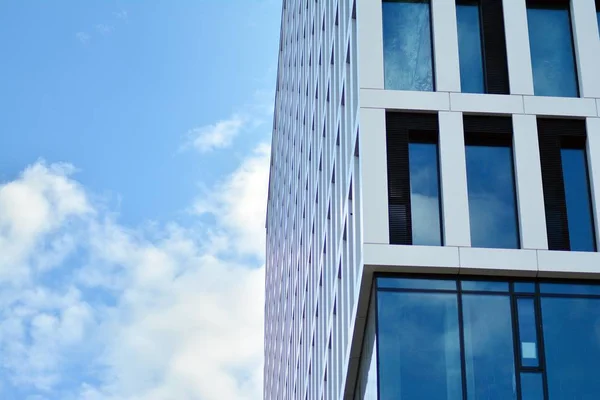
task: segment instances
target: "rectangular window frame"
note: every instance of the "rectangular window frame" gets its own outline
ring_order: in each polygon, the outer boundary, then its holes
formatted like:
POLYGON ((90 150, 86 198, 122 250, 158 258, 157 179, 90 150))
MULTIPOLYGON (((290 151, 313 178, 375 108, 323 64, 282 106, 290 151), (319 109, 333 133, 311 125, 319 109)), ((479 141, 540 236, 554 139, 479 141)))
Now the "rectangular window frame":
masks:
MULTIPOLYGON (((426 90, 426 92, 433 92, 437 91, 436 73, 435 72, 436 64, 435 51, 434 36, 433 32, 434 26, 432 4, 432 0, 381 0, 383 7, 383 3, 427 3, 429 7, 429 34, 431 46, 431 78, 432 86, 431 90, 426 90)), ((417 89, 403 89, 389 88, 385 86, 385 50, 383 55, 384 71, 383 70, 384 77, 384 89, 389 90, 393 90, 400 91, 404 90, 413 91, 413 90, 418 91, 417 89)), ((385 37, 382 37, 383 42, 385 41, 385 37)), ((383 19, 383 13, 382 16, 383 19)))
POLYGON ((440 227, 440 246, 444 245, 442 210, 442 198, 439 155, 439 125, 437 113, 416 113, 386 112, 386 144, 388 191, 389 234, 390 244, 405 245, 413 245, 413 233, 409 157, 409 143, 416 143, 437 144, 438 204, 440 227), (404 218, 404 226, 400 226, 393 217, 395 207, 403 208, 404 218))
POLYGON ((490 0, 456 0, 455 5, 477 5, 479 13, 479 22, 483 78, 484 94, 510 94, 505 28, 503 9, 502 1, 490 0))
POLYGON ((563 167, 561 157, 561 150, 565 148, 574 148, 584 150, 586 162, 585 166, 587 187, 588 191, 592 232, 592 239, 594 246, 592 252, 597 252, 596 223, 594 219, 590 176, 589 171, 589 155, 586 148, 587 134, 585 119, 569 119, 537 118, 537 122, 541 169, 547 232, 549 250, 564 251, 571 251, 570 236, 568 222, 565 186, 563 175, 563 167))
MULTIPOLYGON (((575 34, 573 24, 573 19, 571 7, 571 0, 526 0, 526 10, 531 8, 538 9, 557 9, 566 10, 568 14, 569 24, 571 35, 570 34, 571 42, 571 49, 574 65, 574 71, 576 92, 576 96, 570 98, 581 98, 581 92, 579 72, 579 61, 577 55, 575 39, 575 34)), ((532 70, 532 78, 535 87, 535 77, 532 70)), ((527 44, 531 47, 531 41, 527 44)), ((564 96, 556 96, 559 97, 566 97, 564 96)))
POLYGON ((509 147, 511 151, 511 161, 510 165, 512 177, 513 191, 513 199, 515 206, 514 211, 517 245, 516 249, 522 249, 520 226, 520 220, 516 180, 515 159, 513 138, 512 117, 499 116, 464 115, 463 119, 465 147, 472 146, 509 147))

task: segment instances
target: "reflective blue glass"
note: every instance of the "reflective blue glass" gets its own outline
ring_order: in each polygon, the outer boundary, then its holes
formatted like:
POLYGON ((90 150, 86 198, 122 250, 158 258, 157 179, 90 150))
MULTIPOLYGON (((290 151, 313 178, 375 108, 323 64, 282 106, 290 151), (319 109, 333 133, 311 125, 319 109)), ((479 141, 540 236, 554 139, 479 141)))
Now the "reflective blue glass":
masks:
POLYGON ((531 282, 515 282, 514 285, 514 291, 518 293, 534 293, 535 291, 535 284, 531 282))
POLYGON ((519 243, 513 169, 512 148, 503 146, 477 146, 467 145, 466 150, 466 159, 472 247, 505 248, 519 248, 519 243))
POLYGON ((549 399, 557 399, 598 400, 600 391, 600 299, 564 298, 542 298, 542 320, 549 399))
POLYGON ((550 7, 546 8, 528 7, 527 14, 531 56, 533 71, 534 89, 535 95, 548 96, 578 97, 578 86, 576 72, 570 16, 568 4, 564 7, 550 7))
POLYGON ((461 367, 457 299, 457 294, 400 292, 377 292, 379 386, 379 400, 420 400, 424 399, 447 400, 462 400, 461 367))
POLYGON ((567 218, 569 230, 570 248, 573 251, 595 251, 595 238, 593 225, 589 183, 587 171, 585 150, 581 149, 576 149, 562 148, 561 154, 567 211, 567 218))
POLYGON ((553 283, 540 283, 540 293, 557 294, 566 294, 589 295, 600 295, 600 285, 585 285, 575 284, 553 283))
POLYGON ((483 62, 479 11, 479 7, 477 3, 461 3, 456 4, 458 37, 461 87, 461 91, 469 93, 484 93, 485 90, 484 85, 483 62))
POLYGON ((445 280, 423 279, 398 278, 379 277, 377 281, 378 288, 414 289, 443 290, 456 290, 457 288, 455 280, 445 280))
POLYGON ((430 11, 430 5, 428 1, 419 0, 383 1, 383 34, 385 89, 404 90, 432 91, 434 87, 433 82, 433 60, 431 36, 430 11))
POLYGON ((508 282, 484 281, 461 281, 462 290, 469 291, 483 291, 504 292, 508 292, 509 288, 508 282))
POLYGON ((521 390, 522 400, 544 400, 543 391, 543 381, 541 373, 521 373, 521 390))
POLYGON ((510 300, 510 296, 486 295, 463 295, 464 340, 466 369, 467 393, 468 400, 505 400, 516 399, 513 333, 510 300))
POLYGON ((520 352, 521 358, 521 365, 525 367, 535 367, 539 366, 538 347, 536 320, 534 304, 534 298, 518 298, 517 303, 518 315, 520 352))
POLYGON ((409 166, 410 176, 412 232, 412 245, 441 245, 442 241, 440 216, 438 159, 437 144, 429 143, 409 143, 409 166))

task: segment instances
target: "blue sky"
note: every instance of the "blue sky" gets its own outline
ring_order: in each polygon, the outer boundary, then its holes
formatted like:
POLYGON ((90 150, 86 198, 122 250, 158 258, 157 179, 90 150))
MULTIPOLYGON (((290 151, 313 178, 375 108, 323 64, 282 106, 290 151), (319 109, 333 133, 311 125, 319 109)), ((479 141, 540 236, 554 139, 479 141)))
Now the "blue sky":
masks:
POLYGON ((256 399, 261 398, 264 214, 281 4, 277 0, 85 1, 58 1, 8 0, 0 3, 0 166, 0 398, 5 399, 169 400, 256 399))

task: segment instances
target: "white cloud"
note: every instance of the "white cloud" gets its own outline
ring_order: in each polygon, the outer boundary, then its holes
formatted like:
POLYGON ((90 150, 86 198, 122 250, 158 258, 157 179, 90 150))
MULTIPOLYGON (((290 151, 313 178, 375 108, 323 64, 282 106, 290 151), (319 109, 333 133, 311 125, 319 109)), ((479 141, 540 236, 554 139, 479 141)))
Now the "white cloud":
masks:
POLYGON ((252 157, 246 159, 236 171, 218 185, 216 190, 208 190, 195 202, 193 211, 199 215, 207 213, 214 215, 217 219, 220 227, 226 230, 233 239, 232 247, 240 254, 248 254, 260 257, 264 254, 265 244, 264 225, 265 227, 270 151, 270 146, 263 143, 256 148, 252 157))
POLYGON ((80 31, 75 34, 76 39, 80 42, 85 45, 89 44, 89 43, 91 39, 90 35, 88 33, 80 31))
POLYGON ((118 223, 110 213, 93 204, 87 191, 73 179, 73 168, 67 165, 37 163, 29 167, 16 179, 0 186, 0 319, 0 352, 3 356, 0 377, 0 398, 11 398, 11 390, 20 390, 24 398, 48 398, 102 400, 177 400, 258 399, 262 397, 262 353, 264 270, 259 260, 250 263, 232 253, 222 258, 219 249, 229 245, 241 254, 251 253, 262 259, 264 239, 264 213, 268 164, 268 148, 262 145, 214 190, 209 204, 215 213, 217 228, 213 233, 205 227, 193 230, 171 223, 158 230, 130 229, 118 223))
POLYGON ((218 149, 229 147, 236 136, 240 133, 247 123, 247 119, 238 114, 234 114, 228 119, 219 121, 219 122, 190 130, 187 134, 188 138, 187 146, 191 146, 203 153, 209 152, 218 149))

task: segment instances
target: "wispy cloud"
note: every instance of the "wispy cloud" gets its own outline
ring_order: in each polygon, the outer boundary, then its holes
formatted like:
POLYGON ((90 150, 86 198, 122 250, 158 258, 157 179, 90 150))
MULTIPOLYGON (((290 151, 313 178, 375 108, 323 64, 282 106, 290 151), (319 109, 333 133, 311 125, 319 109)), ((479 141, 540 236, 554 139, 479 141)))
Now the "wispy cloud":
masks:
POLYGON ((110 25, 104 24, 97 24, 95 28, 96 28, 96 31, 102 35, 107 35, 114 31, 114 27, 110 25))
POLYGON ((210 124, 190 129, 186 134, 184 143, 181 149, 193 148, 202 153, 205 153, 219 149, 223 149, 231 146, 235 138, 241 133, 247 130, 249 131, 260 127, 272 119, 273 105, 273 92, 265 90, 256 90, 253 95, 251 104, 240 108, 240 110, 234 113, 227 118, 210 124))
POLYGON ((216 122, 216 123, 192 129, 187 132, 187 142, 184 147, 192 147, 202 153, 209 152, 218 149, 222 149, 230 146, 233 140, 244 128, 248 124, 248 119, 238 114, 234 114, 227 119, 216 122))
POLYGON ((128 12, 125 10, 121 10, 112 14, 118 19, 125 20, 128 18, 128 12))
POLYGON ((73 168, 68 165, 37 163, 27 168, 19 178, 0 186, 0 265, 11 266, 0 270, 3 294, 0 298, 0 351, 3 355, 3 372, 0 376, 2 394, 14 387, 32 397, 93 400, 230 399, 252 400, 261 398, 264 268, 261 264, 264 239, 247 240, 264 236, 264 201, 268 176, 268 148, 262 144, 229 176, 213 189, 209 204, 202 212, 214 212, 216 223, 214 227, 199 225, 195 230, 169 222, 157 233, 126 227, 118 222, 110 211, 92 203, 89 191, 73 178, 73 168), (36 260, 45 258, 56 253, 54 266, 40 268, 36 260), (250 262, 239 253, 255 253, 260 259, 250 262), (48 279, 53 270, 59 272, 60 280, 48 279), (226 247, 241 251, 221 254, 226 247), (78 386, 68 385, 74 378, 78 386))
POLYGON ((85 45, 89 44, 91 37, 88 33, 81 31, 75 34, 76 39, 81 43, 85 45))

